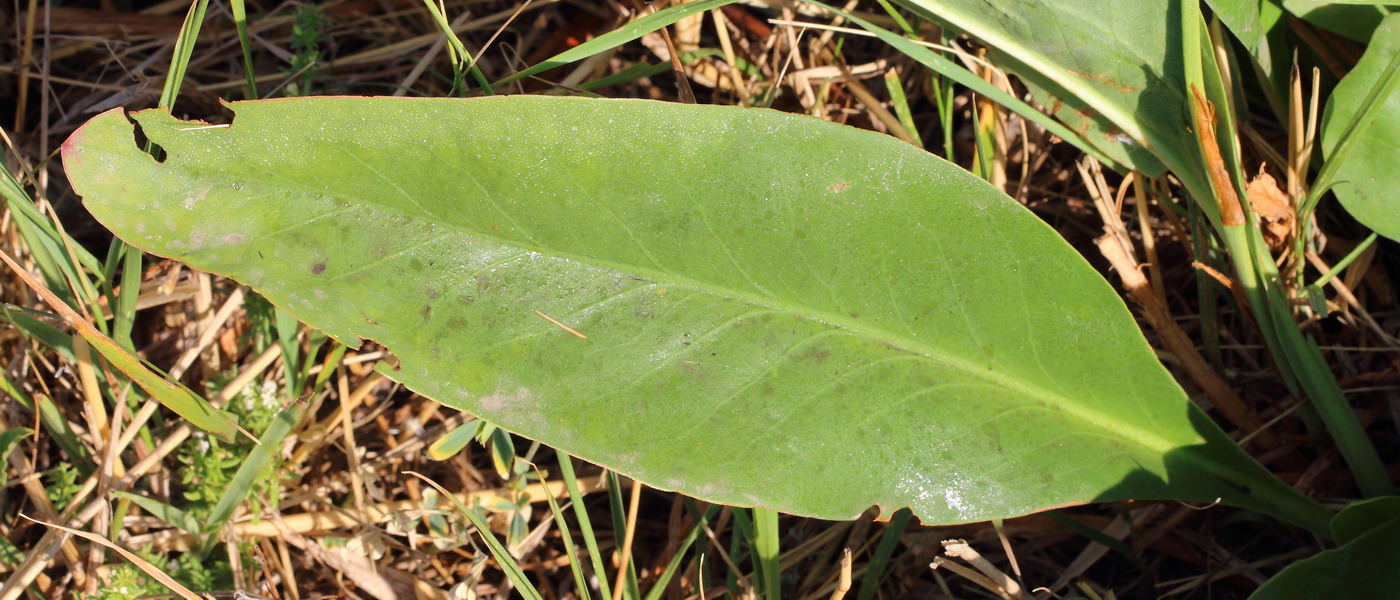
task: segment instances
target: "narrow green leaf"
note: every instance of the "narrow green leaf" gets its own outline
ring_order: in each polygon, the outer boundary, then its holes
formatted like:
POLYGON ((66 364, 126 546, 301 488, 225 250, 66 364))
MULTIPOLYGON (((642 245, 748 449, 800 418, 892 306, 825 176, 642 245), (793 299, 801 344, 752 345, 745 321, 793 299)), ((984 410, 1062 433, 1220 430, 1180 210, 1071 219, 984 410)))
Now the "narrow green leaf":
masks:
POLYGON ((491 531, 488 524, 455 496, 431 479, 416 472, 406 471, 405 473, 418 477, 433 487, 444 497, 450 500, 457 508, 459 512, 471 522, 486 545, 492 556, 523 597, 529 600, 542 600, 541 596, 512 556, 491 531))
MULTIPOLYGON (((1036 99, 1087 142, 1120 163, 1155 177, 1167 168, 1183 173, 1183 166, 1196 166, 1194 142, 1186 128, 1190 120, 1185 112, 1186 87, 1180 73, 1180 25, 1175 20, 1182 4, 1168 0, 1142 0, 1131 2, 1017 2, 1013 0, 895 0, 920 15, 977 38, 992 48, 989 58, 1000 67, 1018 76, 1032 91, 1036 99)), ((997 98, 978 89, 997 103, 1010 107, 997 98)))
POLYGON ((737 0, 696 0, 694 1, 673 5, 651 14, 646 15, 549 58, 542 62, 492 84, 495 87, 575 62, 640 38, 659 29, 670 25, 688 16, 719 8, 737 0))
MULTIPOLYGON (((301 326, 294 316, 279 308, 274 308, 274 326, 283 357, 284 365, 297 365, 300 361, 300 346, 298 335, 301 326)), ((300 390, 299 372, 295 368, 289 367, 286 371, 285 383, 291 396, 295 398, 296 390, 300 390)))
POLYGON ((1254 463, 1197 409, 1158 362, 1117 294, 1070 246, 1025 208, 956 166, 887 136, 775 111, 648 102, 521 96, 464 100, 325 98, 235 103, 236 120, 230 128, 192 128, 161 110, 137 113, 143 132, 169 153, 160 164, 134 147, 132 125, 117 111, 96 117, 64 145, 69 178, 95 216, 129 242, 247 282, 289 311, 348 345, 374 338, 400 357, 400 369, 385 374, 426 395, 656 486, 714 501, 830 518, 851 518, 878 504, 886 515, 906 505, 927 522, 959 522, 1023 514, 1057 505, 1126 498, 1224 499, 1324 531, 1329 514, 1254 463))
POLYGON ((575 499, 572 505, 590 560, 601 598, 612 598, 611 587, 602 554, 599 550, 594 529, 583 501, 584 497, 580 490, 572 464, 572 457, 563 452, 556 451, 561 475, 571 498, 575 499))
POLYGON ((282 441, 296 426, 305 407, 302 402, 293 402, 280 411, 260 437, 260 443, 253 448, 228 484, 219 500, 211 511, 204 525, 204 532, 212 532, 233 515, 234 510, 246 499, 257 479, 262 474, 268 463, 278 456, 282 449, 282 441))
POLYGON ((896 70, 892 69, 885 74, 884 80, 891 99, 891 104, 900 122, 913 138, 917 147, 924 147, 917 125, 914 121, 913 115, 903 89, 903 84, 896 70))
MULTIPOLYGON (((552 493, 546 493, 545 497, 550 508, 553 519, 561 537, 561 541, 570 562, 570 569, 575 585, 576 592, 581 600, 591 600, 590 588, 569 525, 564 513, 552 493)), ((545 475, 536 466, 535 471, 541 482, 546 481, 545 475)), ((574 504, 579 504, 583 502, 584 498, 570 496, 574 504)), ((559 454, 563 459, 568 460, 565 455, 559 454)))
POLYGON ((712 504, 703 514, 695 510, 693 499, 682 498, 686 505, 692 509, 691 513, 696 517, 696 521, 686 536, 677 547, 672 557, 668 562, 662 573, 658 576, 652 588, 645 596, 645 600, 659 600, 682 563, 688 550, 694 543, 708 522, 718 514, 720 507, 712 504))
POLYGON ((166 76, 157 106, 168 107, 174 103, 182 84, 184 75, 188 68, 207 8, 208 0, 194 0, 182 24, 181 31, 177 36, 169 70, 166 76))
POLYGON ((0 390, 11 396, 31 411, 37 410, 39 414, 39 421, 44 431, 50 435, 67 457, 67 462, 78 467, 80 472, 85 476, 92 472, 93 466, 90 456, 86 448, 50 399, 42 395, 36 399, 32 398, 15 384, 7 374, 0 373, 0 390))
POLYGON ((248 30, 246 0, 231 0, 230 5, 242 54, 245 77, 245 94, 247 99, 257 99, 258 95, 256 87, 256 81, 251 53, 251 43, 248 30))
MULTIPOLYGON (((14 216, 15 226, 25 243, 47 286, 72 306, 76 307, 78 302, 87 302, 93 311, 97 308, 95 291, 91 289, 87 279, 81 275, 80 265, 95 273, 101 272, 101 263, 86 250, 46 217, 41 214, 28 194, 7 169, 0 168, 0 196, 5 199, 7 207, 14 216)), ((0 148, 0 159, 5 154, 0 148)))
POLYGON ((0 306, 0 317, 43 346, 54 351, 59 355, 71 362, 75 360, 72 344, 74 338, 55 327, 31 316, 30 311, 26 308, 6 304, 0 306))
POLYGON ((141 250, 123 244, 121 249, 122 265, 121 286, 114 305, 112 333, 115 342, 123 348, 131 352, 136 351, 130 336, 134 325, 137 302, 140 294, 140 285, 143 272, 141 250))
POLYGON ((35 432, 31 429, 23 427, 17 427, 0 432, 0 486, 5 485, 8 480, 8 464, 7 460, 10 453, 17 447, 24 437, 30 436, 35 432))
POLYGON ((114 491, 110 493, 117 497, 126 499, 134 503, 150 514, 175 527, 195 536, 203 536, 206 532, 197 519, 180 509, 160 501, 133 493, 121 491, 114 491))
MULTIPOLYGON (((814 0, 802 0, 808 3, 822 7, 849 20, 874 34, 883 41, 936 72, 949 78, 988 98, 1052 133, 1112 168, 1121 170, 1125 158, 1105 152, 1100 144, 1088 141, 1075 131, 969 71, 965 68, 918 44, 852 14, 814 0)), ((897 0, 903 5, 912 0, 897 0)), ((1138 169, 1150 172, 1154 169, 1138 169)))
POLYGON ((881 535, 877 546, 869 561, 856 596, 857 600, 870 600, 880 588, 883 583, 888 576, 888 568, 890 560, 902 536, 910 523, 912 515, 907 509, 894 512, 881 535))
POLYGON ((760 596, 768 600, 779 600, 781 596, 780 547, 780 534, 778 513, 757 506, 753 511, 755 530, 753 549, 757 572, 760 577, 760 596))

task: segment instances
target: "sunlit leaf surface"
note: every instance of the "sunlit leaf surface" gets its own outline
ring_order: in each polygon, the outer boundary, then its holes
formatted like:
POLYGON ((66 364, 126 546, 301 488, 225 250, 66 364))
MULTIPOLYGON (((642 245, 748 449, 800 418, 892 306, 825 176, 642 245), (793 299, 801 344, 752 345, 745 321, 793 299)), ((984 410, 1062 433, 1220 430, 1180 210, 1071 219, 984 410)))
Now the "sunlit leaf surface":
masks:
POLYGON ((118 111, 96 116, 64 145, 64 166, 92 213, 129 243, 247 283, 300 318, 349 344, 373 338, 402 360, 391 376, 416 391, 658 487, 717 501, 828 518, 850 518, 877 504, 887 513, 906 505, 927 522, 959 522, 1021 514, 1052 506, 1128 497, 1224 498, 1278 513, 1306 514, 1305 502, 1244 455, 1193 406, 1158 362, 1116 294, 1089 265, 1029 211, 959 168, 893 138, 777 111, 575 98, 511 97, 467 100, 322 98, 235 104, 232 127, 202 127, 153 110, 136 114, 143 132, 168 153, 163 164, 138 151, 130 122, 118 111))

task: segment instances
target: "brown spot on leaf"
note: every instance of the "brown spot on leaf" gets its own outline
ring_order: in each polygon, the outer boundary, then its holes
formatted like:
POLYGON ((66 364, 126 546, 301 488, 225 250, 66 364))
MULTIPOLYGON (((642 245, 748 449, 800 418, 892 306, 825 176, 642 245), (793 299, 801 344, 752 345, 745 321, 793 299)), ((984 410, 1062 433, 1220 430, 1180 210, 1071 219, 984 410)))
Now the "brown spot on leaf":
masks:
POLYGON ((310 270, 313 275, 318 275, 324 272, 327 268, 327 264, 324 260, 316 263, 312 266, 310 270))

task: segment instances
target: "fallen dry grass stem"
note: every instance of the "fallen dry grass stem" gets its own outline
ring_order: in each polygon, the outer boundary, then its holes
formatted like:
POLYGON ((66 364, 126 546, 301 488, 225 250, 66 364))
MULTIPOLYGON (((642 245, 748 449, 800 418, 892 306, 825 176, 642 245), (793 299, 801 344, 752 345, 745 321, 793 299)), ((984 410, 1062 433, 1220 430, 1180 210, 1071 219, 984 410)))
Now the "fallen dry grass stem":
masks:
POLYGON ((625 589, 626 575, 630 571, 629 567, 632 555, 642 485, 639 481, 633 480, 630 492, 623 544, 621 551, 621 557, 618 563, 616 580, 613 589, 613 600, 620 600, 625 589))
POLYGON ((224 324, 242 307, 246 288, 239 285, 228 297, 220 307, 208 321, 202 324, 202 328, 194 344, 185 349, 169 372, 170 378, 178 380, 200 355, 207 348, 216 340, 224 324))
POLYGON ((1261 445, 1271 448, 1281 443, 1272 432, 1264 430, 1257 416, 1244 402, 1230 385, 1223 380, 1196 349, 1194 344, 1177 323, 1166 306, 1151 288, 1132 254, 1129 240, 1112 234, 1107 234, 1097 239, 1099 250, 1119 275, 1124 291, 1141 310, 1142 314, 1165 348, 1176 357, 1180 366, 1190 379, 1205 392, 1223 416, 1246 434, 1255 433, 1261 445))
POLYGON ((205 600, 182 585, 158 568, 139 556, 117 545, 98 535, 56 524, 36 520, 21 514, 21 518, 73 535, 77 536, 114 551, 181 597, 187 600, 205 600))
MULTIPOLYGON (((229 526, 229 534, 239 538, 278 537, 281 532, 308 534, 367 524, 380 523, 397 513, 432 510, 423 500, 398 500, 369 504, 363 509, 342 509, 304 513, 283 514, 274 519, 236 522, 229 526)), ((468 507, 486 503, 496 498, 528 498, 531 503, 544 502, 547 494, 557 498, 568 498, 568 490, 562 481, 529 484, 520 492, 507 488, 497 488, 452 494, 468 507)), ((194 536, 181 532, 170 535, 147 535, 135 538, 160 550, 189 548, 197 541, 194 536)), ((585 495, 603 489, 604 481, 600 476, 578 478, 580 493, 585 495)))
POLYGON ((836 587, 829 598, 829 600, 842 600, 852 587, 852 553, 849 547, 842 550, 839 566, 839 575, 836 587))
POLYGON ((341 402, 338 413, 345 453, 349 467, 349 474, 352 496, 359 513, 366 514, 366 509, 364 494, 364 482, 362 476, 362 470, 351 417, 356 407, 364 397, 363 394, 354 400, 349 392, 349 386, 345 367, 341 366, 337 368, 337 392, 341 402))

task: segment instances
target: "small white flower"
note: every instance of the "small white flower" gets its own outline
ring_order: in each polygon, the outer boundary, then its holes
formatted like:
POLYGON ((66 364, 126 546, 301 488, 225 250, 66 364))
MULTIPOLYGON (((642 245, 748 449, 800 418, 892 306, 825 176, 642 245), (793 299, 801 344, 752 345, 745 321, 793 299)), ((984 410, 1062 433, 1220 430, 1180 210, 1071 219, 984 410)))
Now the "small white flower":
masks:
POLYGON ((276 409, 280 407, 278 399, 278 387, 275 381, 265 380, 260 384, 245 388, 241 395, 244 410, 252 411, 256 408, 263 408, 276 409))

